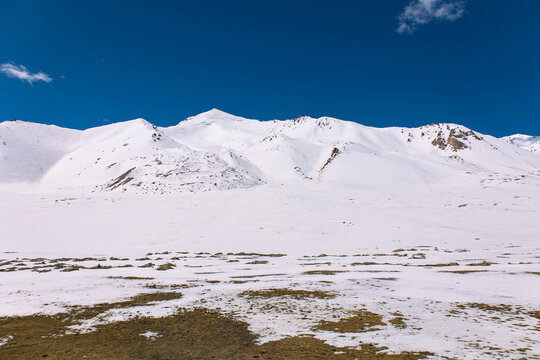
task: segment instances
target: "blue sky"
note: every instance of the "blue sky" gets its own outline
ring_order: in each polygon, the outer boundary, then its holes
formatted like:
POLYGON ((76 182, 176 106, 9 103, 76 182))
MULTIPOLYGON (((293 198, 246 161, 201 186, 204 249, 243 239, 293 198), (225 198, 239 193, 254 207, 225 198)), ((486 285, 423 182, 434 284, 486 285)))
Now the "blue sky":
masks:
POLYGON ((265 120, 292 118, 300 115, 331 116, 374 126, 417 126, 434 122, 453 122, 462 124, 481 132, 499 136, 515 133, 540 134, 540 0, 459 0, 267 1, 180 1, 54 1, 2 0, 0 7, 0 120, 19 119, 77 128, 84 128, 141 117, 161 126, 172 125, 187 117, 215 107, 240 116, 265 120))

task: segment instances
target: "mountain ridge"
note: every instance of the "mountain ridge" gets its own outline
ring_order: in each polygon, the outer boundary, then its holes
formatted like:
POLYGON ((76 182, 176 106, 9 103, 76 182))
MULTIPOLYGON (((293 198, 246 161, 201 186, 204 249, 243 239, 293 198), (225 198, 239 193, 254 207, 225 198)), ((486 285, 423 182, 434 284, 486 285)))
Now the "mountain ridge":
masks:
POLYGON ((540 154, 540 136, 535 136, 520 134, 513 134, 515 135, 506 136, 502 138, 504 140, 510 143, 526 150, 540 154))
POLYGON ((305 181, 353 186, 368 186, 379 183, 390 186, 394 183, 428 183, 442 181, 466 172, 481 173, 536 174, 540 168, 540 157, 506 138, 500 139, 479 133, 459 124, 432 124, 415 128, 395 127, 377 128, 328 117, 313 118, 302 116, 295 119, 263 121, 248 119, 214 109, 191 117, 171 127, 158 127, 141 118, 80 130, 20 121, 0 122, 0 182, 29 182, 48 188, 83 189, 87 191, 116 191, 142 193, 169 193, 187 191, 191 192, 245 188, 267 184, 285 184, 305 181))

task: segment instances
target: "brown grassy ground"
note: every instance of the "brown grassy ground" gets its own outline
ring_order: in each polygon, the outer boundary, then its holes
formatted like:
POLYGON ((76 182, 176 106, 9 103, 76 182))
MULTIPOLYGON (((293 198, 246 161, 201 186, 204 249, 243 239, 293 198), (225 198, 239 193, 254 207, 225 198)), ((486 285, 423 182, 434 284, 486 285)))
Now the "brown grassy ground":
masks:
POLYGON ((289 289, 269 289, 253 291, 246 291, 240 294, 240 296, 244 296, 250 298, 263 298, 267 299, 277 297, 285 297, 300 300, 312 298, 326 299, 335 298, 335 294, 330 293, 323 291, 318 290, 316 291, 303 290, 289 289))
MULTIPOLYGON (((260 345, 256 343, 257 336, 248 330, 248 324, 216 312, 204 309, 180 310, 175 315, 159 318, 138 317, 123 321, 96 325, 94 331, 83 333, 74 333, 67 327, 77 324, 82 320, 97 316, 110 309, 146 305, 158 301, 165 301, 179 298, 181 294, 173 292, 159 292, 139 295, 127 301, 74 308, 69 312, 50 316, 40 315, 0 318, 0 338, 9 338, 8 342, 0 348, 0 360, 44 359, 135 360, 217 359, 317 359, 410 360, 424 358, 428 353, 405 353, 389 355, 372 345, 364 344, 360 349, 338 348, 312 337, 293 337, 270 342, 260 345), (149 338, 140 335, 149 331, 156 335, 149 338)), ((366 313, 357 315, 369 316, 360 321, 359 326, 375 325, 380 323, 380 319, 366 313)))
POLYGON ((353 316, 336 321, 324 321, 314 327, 314 330, 322 330, 343 333, 358 332, 362 332, 378 330, 377 326, 383 326, 387 325, 382 320, 382 316, 365 310, 358 310, 353 316))

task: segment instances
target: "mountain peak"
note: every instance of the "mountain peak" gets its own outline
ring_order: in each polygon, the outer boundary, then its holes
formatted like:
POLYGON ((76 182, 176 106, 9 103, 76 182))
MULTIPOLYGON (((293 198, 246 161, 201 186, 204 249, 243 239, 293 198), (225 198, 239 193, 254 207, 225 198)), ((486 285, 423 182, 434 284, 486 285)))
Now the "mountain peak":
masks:
POLYGON ((205 123, 209 123, 227 121, 237 121, 248 120, 245 118, 230 114, 215 108, 212 109, 194 116, 189 117, 179 123, 186 121, 193 122, 194 120, 205 123))
POLYGON ((233 120, 242 119, 242 118, 225 112, 215 108, 212 108, 212 109, 194 116, 194 118, 204 118, 208 119, 225 120, 229 120, 227 119, 233 120))
POLYGON ((234 115, 227 113, 216 108, 212 108, 212 109, 207 111, 200 114, 198 115, 216 116, 226 116, 224 117, 230 116, 234 116, 234 115))

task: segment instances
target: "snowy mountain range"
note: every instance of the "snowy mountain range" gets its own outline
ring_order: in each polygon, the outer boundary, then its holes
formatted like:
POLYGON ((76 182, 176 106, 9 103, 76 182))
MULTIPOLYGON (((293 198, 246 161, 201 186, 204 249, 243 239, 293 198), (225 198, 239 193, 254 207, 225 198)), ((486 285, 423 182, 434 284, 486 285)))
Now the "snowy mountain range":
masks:
POLYGON ((540 138, 521 135, 514 135, 501 139, 478 133, 463 126, 454 124, 433 124, 415 128, 375 128, 327 117, 318 118, 300 117, 291 120, 258 121, 234 116, 215 109, 189 118, 172 127, 157 127, 145 120, 139 119, 92 128, 82 131, 22 121, 8 121, 0 123, 0 183, 29 182, 43 188, 146 193, 192 192, 256 187, 264 184, 311 183, 323 182, 354 186, 391 185, 397 183, 434 183, 451 180, 466 173, 495 173, 517 176, 538 172, 540 168, 540 138))
POLYGON ((510 143, 532 152, 540 153, 540 136, 532 136, 520 134, 517 134, 501 138, 510 143))

